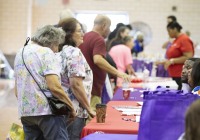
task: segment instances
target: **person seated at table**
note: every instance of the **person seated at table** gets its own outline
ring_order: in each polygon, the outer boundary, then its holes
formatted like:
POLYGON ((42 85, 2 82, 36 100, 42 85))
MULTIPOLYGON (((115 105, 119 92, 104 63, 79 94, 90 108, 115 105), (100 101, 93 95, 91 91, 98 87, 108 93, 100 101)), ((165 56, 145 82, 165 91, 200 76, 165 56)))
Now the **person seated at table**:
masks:
POLYGON ((110 45, 108 45, 108 49, 107 49, 109 52, 112 47, 123 43, 123 41, 124 37, 128 36, 130 31, 128 27, 124 26, 123 26, 119 28, 115 37, 112 41, 111 39, 110 45))
POLYGON ((195 62, 195 61, 200 60, 199 58, 190 58, 188 59, 184 62, 184 63, 181 75, 182 85, 182 90, 189 92, 191 92, 191 89, 189 85, 188 84, 188 70, 190 70, 195 62))
POLYGON ((89 115, 93 118, 95 116, 95 112, 90 108, 90 104, 91 94, 93 82, 93 74, 91 69, 86 60, 79 47, 83 42, 83 33, 81 28, 81 24, 74 18, 66 18, 68 19, 61 20, 58 25, 60 27, 66 32, 65 42, 64 42, 62 50, 60 53, 60 55, 62 66, 61 77, 62 85, 64 89, 68 94, 71 100, 76 112, 76 117, 74 121, 68 128, 69 136, 70 140, 80 140, 80 138, 81 132, 89 115))
POLYGON ((194 64, 192 68, 192 69, 189 70, 188 75, 188 82, 190 86, 193 90, 192 89, 192 93, 200 95, 200 71, 199 73, 200 69, 200 60, 197 60, 194 64))
POLYGON ((171 46, 167 51, 166 56, 167 56, 167 60, 164 62, 164 66, 167 71, 168 69, 169 75, 173 78, 171 79, 175 80, 178 86, 178 90, 182 89, 182 87, 181 74, 183 65, 186 60, 193 57, 194 53, 193 43, 188 36, 182 33, 181 31, 182 27, 179 23, 175 22, 174 22, 167 24, 167 29, 170 37, 175 39, 171 46))
POLYGON ((117 66, 117 69, 122 72, 125 72, 127 69, 128 74, 131 75, 135 75, 134 68, 133 70, 132 64, 133 62, 131 52, 131 48, 134 46, 133 41, 133 37, 129 36, 127 36, 122 40, 122 44, 117 45, 112 47, 110 51, 109 52, 110 56, 112 57, 114 61, 117 66))
POLYGON ((200 140, 200 118, 199 120, 200 116, 200 100, 197 100, 193 102, 190 106, 186 114, 185 121, 185 133, 180 136, 178 140, 200 140))

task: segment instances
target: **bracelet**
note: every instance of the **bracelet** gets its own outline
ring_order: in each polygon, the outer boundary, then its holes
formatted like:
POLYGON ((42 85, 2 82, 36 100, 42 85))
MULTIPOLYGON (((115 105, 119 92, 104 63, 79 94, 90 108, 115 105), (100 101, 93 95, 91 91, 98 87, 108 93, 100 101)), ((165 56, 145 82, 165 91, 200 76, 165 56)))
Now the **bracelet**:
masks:
POLYGON ((169 63, 173 65, 174 63, 174 59, 173 58, 169 60, 171 62, 169 63))

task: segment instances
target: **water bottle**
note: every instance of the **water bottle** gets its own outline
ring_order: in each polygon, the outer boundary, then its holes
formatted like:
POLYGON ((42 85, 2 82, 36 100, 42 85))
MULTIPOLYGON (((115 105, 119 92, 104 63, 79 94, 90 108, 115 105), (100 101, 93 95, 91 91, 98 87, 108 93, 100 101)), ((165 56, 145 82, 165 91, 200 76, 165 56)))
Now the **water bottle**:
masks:
POLYGON ((151 72, 151 77, 156 77, 156 71, 157 73, 156 69, 158 67, 154 64, 153 63, 152 74, 151 72))
POLYGON ((143 72, 143 78, 144 82, 148 82, 149 76, 150 73, 148 69, 145 68, 143 72))
POLYGON ((149 74, 150 74, 149 70, 145 68, 143 72, 143 82, 144 80, 143 88, 146 89, 147 87, 147 83, 149 79, 149 74))

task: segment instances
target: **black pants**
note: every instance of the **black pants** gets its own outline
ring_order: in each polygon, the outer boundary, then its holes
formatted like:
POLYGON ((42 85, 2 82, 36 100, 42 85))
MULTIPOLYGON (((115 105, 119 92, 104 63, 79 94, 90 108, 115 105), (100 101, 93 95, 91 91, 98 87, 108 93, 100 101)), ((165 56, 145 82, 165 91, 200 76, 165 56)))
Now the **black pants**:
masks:
POLYGON ((178 90, 181 90, 182 88, 182 84, 181 77, 172 77, 172 79, 176 82, 178 86, 178 90))

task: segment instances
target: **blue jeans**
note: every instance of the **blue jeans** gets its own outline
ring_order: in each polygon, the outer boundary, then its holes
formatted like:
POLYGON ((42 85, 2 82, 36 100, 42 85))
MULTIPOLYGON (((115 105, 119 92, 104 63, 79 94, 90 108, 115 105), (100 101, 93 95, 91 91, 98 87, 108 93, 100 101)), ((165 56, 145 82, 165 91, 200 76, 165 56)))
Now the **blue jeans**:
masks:
POLYGON ((21 121, 23 125, 23 127, 25 134, 25 140, 69 140, 68 136, 66 120, 66 116, 60 116, 48 115, 46 116, 35 116, 21 117, 21 121))
POLYGON ((69 139, 72 140, 80 140, 81 133, 83 128, 85 125, 86 120, 87 119, 83 118, 76 117, 74 121, 71 123, 67 129, 69 134, 69 139))

